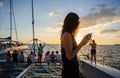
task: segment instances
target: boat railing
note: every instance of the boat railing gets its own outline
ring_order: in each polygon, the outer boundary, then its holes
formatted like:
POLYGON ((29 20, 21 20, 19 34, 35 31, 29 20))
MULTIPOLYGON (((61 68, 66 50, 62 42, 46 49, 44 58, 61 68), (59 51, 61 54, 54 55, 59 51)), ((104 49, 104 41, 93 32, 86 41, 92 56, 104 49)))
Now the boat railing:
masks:
POLYGON ((23 69, 25 70, 21 72, 16 78, 24 78, 25 74, 27 74, 27 72, 31 69, 34 64, 30 64, 26 69, 23 69))
POLYGON ((97 62, 97 64, 92 63, 92 65, 90 59, 87 58, 87 55, 80 55, 77 57, 81 58, 79 60, 78 58, 80 71, 85 77, 86 78, 120 78, 120 70, 116 69, 117 68, 113 68, 111 67, 106 65, 105 61, 109 60, 108 56, 104 56, 99 59, 102 63, 97 62))
MULTIPOLYGON (((96 62, 102 64, 102 65, 106 65, 106 61, 111 59, 107 57, 109 56, 97 55, 96 56, 96 62)), ((84 59, 90 61, 91 61, 91 56, 84 54, 80 55, 79 53, 78 57, 81 59, 84 59)), ((94 59, 93 58, 93 60, 94 60, 94 59)))

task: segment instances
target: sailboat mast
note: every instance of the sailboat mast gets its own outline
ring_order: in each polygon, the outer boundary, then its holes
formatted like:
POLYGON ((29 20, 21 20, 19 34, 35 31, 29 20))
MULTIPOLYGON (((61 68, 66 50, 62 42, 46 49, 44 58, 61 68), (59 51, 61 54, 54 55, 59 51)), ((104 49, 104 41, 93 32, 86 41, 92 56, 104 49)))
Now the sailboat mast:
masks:
POLYGON ((12 41, 12 8, 11 3, 12 5, 12 0, 10 0, 10 35, 11 39, 10 44, 12 41))
POLYGON ((32 6, 32 24, 33 36, 33 49, 35 55, 35 40, 34 27, 34 13, 33 4, 33 0, 31 0, 32 6))

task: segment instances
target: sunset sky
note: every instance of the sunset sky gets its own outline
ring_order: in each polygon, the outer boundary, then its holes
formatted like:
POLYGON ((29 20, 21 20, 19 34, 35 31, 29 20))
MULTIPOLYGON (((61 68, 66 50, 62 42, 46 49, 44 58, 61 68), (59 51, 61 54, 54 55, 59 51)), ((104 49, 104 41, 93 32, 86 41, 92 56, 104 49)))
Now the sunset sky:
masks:
MULTIPOLYGON (((65 17, 69 12, 73 12, 77 13, 80 17, 81 24, 80 25, 80 29, 77 38, 76 38, 78 43, 79 42, 85 34, 92 33, 92 39, 95 39, 98 45, 99 44, 120 44, 120 0, 33 0, 34 2, 34 9, 35 29, 35 38, 37 38, 40 40, 49 44, 59 44, 60 42, 60 31, 65 17)), ((12 0, 13 2, 14 11, 16 24, 17 28, 18 35, 18 39, 23 42, 26 42, 32 40, 32 17, 31 4, 31 0, 12 0)), ((9 1, 11 0, 0 0, 0 38, 3 37, 8 37, 10 34, 10 25, 9 17, 10 13, 9 8, 9 1)), ((13 38, 15 41, 15 28, 13 24, 13 38)))

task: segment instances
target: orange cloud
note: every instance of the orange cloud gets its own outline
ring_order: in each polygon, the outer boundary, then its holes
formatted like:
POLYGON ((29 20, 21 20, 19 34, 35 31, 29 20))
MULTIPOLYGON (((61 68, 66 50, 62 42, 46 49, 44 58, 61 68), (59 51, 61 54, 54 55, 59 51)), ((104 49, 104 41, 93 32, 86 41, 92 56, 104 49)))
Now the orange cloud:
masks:
POLYGON ((99 33, 103 33, 101 34, 106 33, 110 33, 119 32, 120 30, 116 29, 105 29, 107 30, 103 30, 99 33))

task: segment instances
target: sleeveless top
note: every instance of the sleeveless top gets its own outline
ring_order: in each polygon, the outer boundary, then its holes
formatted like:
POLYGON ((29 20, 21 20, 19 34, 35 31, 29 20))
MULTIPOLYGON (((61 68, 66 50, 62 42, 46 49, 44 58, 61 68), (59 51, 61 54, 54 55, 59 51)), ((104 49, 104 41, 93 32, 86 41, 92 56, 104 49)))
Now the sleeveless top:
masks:
POLYGON ((44 46, 39 46, 38 49, 38 54, 43 53, 43 50, 44 46))
MULTIPOLYGON (((62 60, 63 64, 61 65, 63 66, 62 73, 62 78, 80 78, 79 73, 79 67, 77 59, 77 55, 70 60, 68 60, 66 56, 65 49, 62 47, 61 46, 62 60)), ((73 36, 72 34, 73 49, 74 50, 77 46, 77 44, 74 37, 73 36)))

